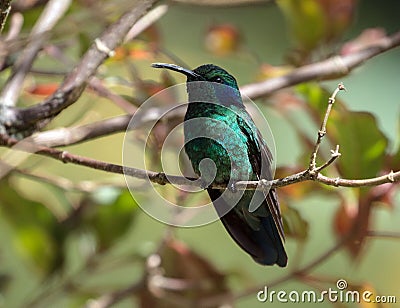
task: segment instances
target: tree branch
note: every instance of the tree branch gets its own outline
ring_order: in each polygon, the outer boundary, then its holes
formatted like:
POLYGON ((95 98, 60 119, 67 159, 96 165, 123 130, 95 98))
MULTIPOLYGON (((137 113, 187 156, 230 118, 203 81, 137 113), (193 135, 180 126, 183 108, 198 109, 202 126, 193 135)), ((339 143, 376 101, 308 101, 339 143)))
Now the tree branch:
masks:
MULTIPOLYGON (((17 146, 16 150, 37 154, 55 159, 65 163, 70 163, 108 172, 125 175, 140 179, 147 179, 155 183, 162 185, 168 184, 183 185, 201 187, 201 184, 196 179, 156 172, 109 163, 82 156, 72 154, 68 152, 35 144, 28 138, 22 141, 0 134, 0 146, 12 147, 17 146)), ((315 181, 326 185, 335 186, 352 187, 375 186, 387 183, 394 183, 400 181, 400 171, 396 172, 390 172, 389 174, 378 177, 367 179, 354 180, 337 178, 330 178, 318 173, 316 177, 310 173, 308 169, 301 172, 279 179, 269 181, 265 180, 257 181, 237 181, 234 187, 240 190, 262 190, 266 188, 273 188, 287 186, 296 183, 307 181, 315 181)), ((224 189, 227 187, 220 184, 213 184, 209 188, 224 189)))
POLYGON ((99 137, 126 130, 131 119, 132 115, 123 115, 95 122, 85 125, 66 128, 61 128, 37 133, 31 136, 32 139, 35 144, 51 147, 55 147, 76 144, 85 141, 94 139, 99 137))
POLYGON ((383 38, 373 46, 361 50, 344 56, 336 56, 320 62, 306 65, 296 69, 287 75, 248 85, 241 87, 241 93, 245 96, 254 99, 266 96, 280 89, 284 88, 304 82, 316 79, 320 79, 338 75, 348 74, 353 69, 367 60, 373 57, 400 45, 400 32, 396 32, 396 33, 388 37, 383 38))
POLYGON ((46 34, 50 31, 64 14, 69 7, 72 0, 52 0, 49 1, 33 28, 28 39, 28 44, 21 54, 13 67, 12 72, 3 89, 0 97, 1 103, 7 106, 14 106, 20 94, 21 89, 23 85, 23 82, 46 38, 46 34))
POLYGON ((96 40, 85 54, 79 64, 67 75, 65 80, 52 96, 40 104, 24 109, 14 109, 15 117, 7 120, 8 128, 17 131, 29 130, 39 122, 50 119, 78 100, 86 86, 90 77, 96 73, 97 69, 110 54, 113 49, 118 46, 136 21, 157 1, 155 0, 146 0, 135 3, 135 7, 122 16, 119 20, 106 29, 100 37, 96 40))
MULTIPOLYGON (((34 143, 45 146, 52 147, 71 145, 87 141, 114 133, 123 132, 128 129, 128 125, 132 117, 131 115, 122 115, 111 118, 102 120, 84 125, 65 128, 61 128, 37 133, 32 135, 31 137, 34 143)), ((134 127, 136 129, 147 123, 157 121, 169 108, 151 108, 143 114, 140 120, 136 121, 134 127)), ((184 108, 178 108, 171 115, 167 115, 162 119, 168 121, 173 120, 177 117, 183 118, 184 114, 184 108)))
MULTIPOLYGON (((52 145, 72 144, 93 138, 113 132, 119 129, 125 128, 129 116, 126 116, 98 122, 77 128, 71 128, 67 130, 56 130, 40 134, 35 137, 25 139, 21 142, 4 134, 0 135, 0 145, 11 147, 17 146, 18 150, 50 157, 68 163, 72 163, 108 172, 123 174, 141 179, 148 179, 153 182, 163 185, 169 183, 179 185, 197 186, 201 184, 194 180, 179 176, 175 176, 134 168, 124 167, 120 165, 112 164, 58 150, 43 146, 37 143, 52 145), (106 123, 107 125, 101 126, 106 123)), ((323 169, 330 165, 340 155, 338 146, 332 153, 331 159, 321 166, 317 168, 315 162, 319 146, 325 133, 326 126, 335 97, 339 91, 345 89, 343 85, 339 84, 336 90, 329 99, 327 110, 319 131, 317 140, 311 158, 309 168, 301 172, 279 179, 268 181, 263 179, 259 181, 240 181, 235 184, 236 188, 241 190, 250 189, 257 189, 261 190, 270 187, 281 187, 305 181, 312 180, 322 183, 326 185, 351 187, 374 186, 386 183, 392 183, 400 181, 400 171, 396 172, 391 171, 389 174, 374 178, 354 180, 337 178, 330 178, 318 173, 323 169)), ((225 189, 225 185, 217 185, 215 184, 210 187, 218 189, 225 189)), ((113 30, 110 35, 106 30, 106 35, 102 36, 108 39, 108 35, 112 36, 113 30)), ((100 51, 97 49, 91 51, 96 53, 100 51)), ((111 40, 115 43, 115 37, 111 40)))

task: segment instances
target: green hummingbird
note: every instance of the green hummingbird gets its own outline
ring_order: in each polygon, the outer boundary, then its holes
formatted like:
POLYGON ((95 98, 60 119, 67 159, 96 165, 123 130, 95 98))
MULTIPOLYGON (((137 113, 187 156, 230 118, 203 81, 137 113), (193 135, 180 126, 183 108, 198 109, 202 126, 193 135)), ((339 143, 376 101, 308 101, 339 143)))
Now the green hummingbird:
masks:
POLYGON ((264 265, 278 265, 285 268, 287 261, 287 256, 283 245, 284 241, 284 234, 280 208, 275 189, 271 189, 267 192, 259 190, 245 190, 239 191, 235 189, 235 182, 242 180, 254 181, 262 179, 272 180, 272 156, 262 136, 245 107, 235 78, 225 70, 218 66, 211 64, 205 64, 191 70, 173 64, 159 63, 154 63, 152 67, 169 69, 186 75, 189 100, 184 120, 185 151, 189 158, 195 173, 200 177, 221 220, 226 229, 236 243, 258 263, 264 265), (227 189, 214 189, 207 187, 214 183, 226 185, 227 189))

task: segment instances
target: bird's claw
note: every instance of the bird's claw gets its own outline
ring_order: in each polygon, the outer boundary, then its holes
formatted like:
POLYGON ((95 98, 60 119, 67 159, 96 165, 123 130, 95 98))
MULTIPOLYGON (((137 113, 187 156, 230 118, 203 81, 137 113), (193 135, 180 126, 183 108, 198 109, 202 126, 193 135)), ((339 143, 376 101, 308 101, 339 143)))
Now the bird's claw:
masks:
POLYGON ((228 186, 228 188, 230 192, 235 193, 237 192, 236 184, 233 182, 228 186))

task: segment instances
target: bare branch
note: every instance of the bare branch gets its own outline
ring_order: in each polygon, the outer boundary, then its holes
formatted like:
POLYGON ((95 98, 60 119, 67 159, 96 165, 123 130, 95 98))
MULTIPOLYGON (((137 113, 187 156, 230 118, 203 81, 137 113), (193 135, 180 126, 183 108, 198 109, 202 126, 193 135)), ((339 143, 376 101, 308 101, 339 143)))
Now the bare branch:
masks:
MULTIPOLYGON (((115 133, 126 131, 128 129, 128 125, 132 117, 131 115, 124 115, 99 121, 85 125, 66 128, 61 128, 37 133, 31 136, 34 143, 45 146, 52 147, 62 146, 75 144, 91 140, 92 139, 115 133)), ((152 122, 159 119, 169 108, 151 108, 143 114, 140 120, 135 121, 134 127, 130 127, 130 129, 136 129, 147 123, 152 122)), ((183 118, 185 109, 181 108, 175 110, 172 114, 165 116, 163 119, 167 121, 177 117, 183 118)))
POLYGON ((77 126, 68 128, 61 128, 38 133, 31 136, 34 143, 45 146, 52 147, 70 145, 93 139, 102 136, 126 130, 131 119, 131 115, 123 115, 81 126, 77 126))
POLYGON ((377 177, 366 179, 359 179, 355 180, 338 178, 330 178, 323 175, 319 173, 315 180, 326 185, 340 187, 359 187, 376 186, 381 185, 387 183, 396 183, 400 181, 400 171, 395 172, 391 171, 390 173, 377 177))
MULTIPOLYGON (((34 153, 61 161, 65 163, 70 163, 108 172, 125 175, 140 179, 147 179, 155 183, 162 185, 169 184, 195 186, 200 188, 201 184, 197 179, 161 173, 109 163, 82 156, 72 154, 68 152, 38 145, 33 143, 30 138, 20 141, 0 133, 0 146, 12 147, 17 146, 16 150, 30 153, 34 153)), ((265 180, 257 181, 239 181, 235 183, 235 188, 242 190, 262 190, 266 188, 273 188, 287 186, 292 184, 310 180, 316 181, 331 186, 358 187, 369 186, 375 186, 387 183, 394 183, 400 181, 400 171, 396 172, 390 172, 389 174, 374 178, 358 180, 354 180, 335 178, 330 178, 318 173, 316 177, 310 173, 308 169, 306 170, 283 178, 270 181, 265 180)), ((213 184, 209 188, 225 189, 225 185, 213 184)))
MULTIPOLYGON (((36 144, 51 147, 70 145, 80 143, 111 134, 125 131, 129 128, 131 129, 140 127, 146 123, 151 122, 160 118, 167 108, 156 108, 152 109, 149 109, 143 116, 140 121, 136 121, 134 127, 127 127, 131 119, 131 115, 123 115, 99 121, 85 125, 66 128, 62 128, 36 133, 29 138, 36 144)), ((165 120, 173 119, 175 117, 183 117, 183 110, 177 110, 172 114, 167 116, 165 120)))
POLYGON ((346 74, 359 65, 371 58, 384 52, 400 45, 400 32, 396 32, 396 33, 388 37, 382 39, 375 45, 361 50, 354 53, 343 56, 336 56, 320 62, 303 66, 293 71, 287 75, 275 78, 269 79, 265 81, 251 84, 241 87, 241 93, 246 96, 252 99, 255 99, 266 96, 280 89, 304 82, 316 79, 320 79, 336 75, 341 75, 346 74))
POLYGON ((339 151, 339 145, 337 145, 335 150, 331 150, 331 158, 326 162, 322 165, 316 168, 315 167, 315 172, 317 173, 321 171, 331 165, 337 158, 341 156, 341 153, 339 151))
MULTIPOLYGON (((37 105, 21 110, 17 110, 17 120, 12 119, 16 123, 10 123, 14 130, 25 130, 34 126, 39 122, 53 117, 72 104, 78 99, 88 83, 89 78, 95 74, 98 68, 108 56, 110 54, 98 48, 99 43, 93 43, 80 62, 72 71, 53 95, 45 101, 37 105)), ((97 40, 110 51, 119 45, 125 36, 135 23, 157 0, 147 0, 136 3, 134 7, 108 28, 103 33, 97 40)))
POLYGON ((29 37, 27 45, 19 57, 14 66, 11 74, 1 93, 1 102, 6 106, 14 106, 18 98, 25 78, 31 67, 33 62, 42 46, 46 38, 45 34, 49 32, 63 15, 71 4, 71 0, 50 0, 47 4, 32 30, 29 37))

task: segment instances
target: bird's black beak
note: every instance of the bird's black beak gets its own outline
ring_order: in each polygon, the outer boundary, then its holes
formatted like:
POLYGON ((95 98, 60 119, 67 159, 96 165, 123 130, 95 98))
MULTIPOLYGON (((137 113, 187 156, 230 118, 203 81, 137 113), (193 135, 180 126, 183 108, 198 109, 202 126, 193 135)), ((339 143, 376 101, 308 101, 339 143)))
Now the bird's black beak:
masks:
POLYGON ((201 76, 193 71, 174 64, 162 63, 154 63, 153 62, 152 67, 157 68, 163 68, 178 72, 183 74, 190 78, 200 79, 201 81, 201 76))

